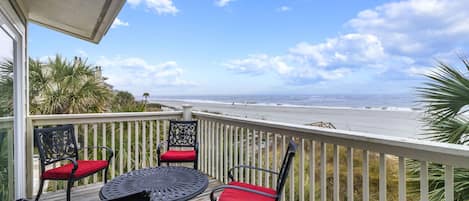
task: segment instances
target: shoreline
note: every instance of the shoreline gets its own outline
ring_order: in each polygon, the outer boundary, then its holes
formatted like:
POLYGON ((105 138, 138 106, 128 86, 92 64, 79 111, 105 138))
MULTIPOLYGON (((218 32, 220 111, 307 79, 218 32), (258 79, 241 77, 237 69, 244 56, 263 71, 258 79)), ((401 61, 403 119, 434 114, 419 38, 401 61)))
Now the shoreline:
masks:
POLYGON ((335 109, 342 110, 346 109, 351 110, 365 110, 388 111, 400 111, 405 112, 414 111, 418 112, 423 110, 415 107, 410 107, 388 106, 382 106, 378 107, 374 106, 364 106, 360 107, 344 106, 332 106, 310 105, 296 105, 292 104, 272 103, 268 103, 246 102, 231 102, 215 101, 209 100, 187 99, 154 99, 149 102, 155 103, 166 102, 180 102, 202 104, 209 104, 232 105, 250 106, 271 107, 277 107, 298 108, 302 108, 309 109, 307 108, 316 109, 335 109))
POLYGON ((344 107, 303 106, 273 105, 245 104, 236 104, 209 102, 210 101, 201 102, 178 100, 152 100, 151 102, 157 103, 174 108, 180 108, 184 104, 188 104, 192 105, 194 110, 217 113, 227 115, 250 118, 305 125, 317 122, 330 122, 338 129, 355 131, 385 135, 413 138, 418 138, 418 134, 420 134, 423 126, 419 119, 421 119, 422 111, 414 110, 395 110, 375 109, 344 107))

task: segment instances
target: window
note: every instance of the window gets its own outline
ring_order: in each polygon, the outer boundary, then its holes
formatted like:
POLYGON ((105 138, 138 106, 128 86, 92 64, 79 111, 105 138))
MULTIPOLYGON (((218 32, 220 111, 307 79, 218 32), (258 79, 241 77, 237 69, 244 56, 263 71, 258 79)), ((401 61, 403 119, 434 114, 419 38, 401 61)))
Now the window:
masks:
POLYGON ((11 33, 0 17, 0 94, 0 200, 14 200, 14 176, 13 167, 14 159, 13 161, 14 127, 14 105, 13 107, 14 99, 14 72, 16 60, 15 59, 15 39, 8 33, 11 33))

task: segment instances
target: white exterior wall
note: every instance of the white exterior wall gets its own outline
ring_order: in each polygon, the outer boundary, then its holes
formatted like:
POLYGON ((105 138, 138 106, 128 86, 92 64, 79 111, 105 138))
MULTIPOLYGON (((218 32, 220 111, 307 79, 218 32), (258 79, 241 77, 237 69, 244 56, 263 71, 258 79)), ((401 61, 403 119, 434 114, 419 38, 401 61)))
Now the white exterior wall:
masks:
POLYGON ((14 123, 14 151, 15 199, 23 198, 26 197, 25 191, 26 183, 26 163, 25 159, 26 119, 28 107, 28 101, 27 81, 28 77, 26 45, 26 32, 27 28, 26 24, 22 22, 20 17, 7 0, 0 0, 0 18, 7 22, 7 29, 13 32, 9 34, 15 35, 16 43, 15 51, 16 57, 14 91, 14 110, 15 114, 14 123))

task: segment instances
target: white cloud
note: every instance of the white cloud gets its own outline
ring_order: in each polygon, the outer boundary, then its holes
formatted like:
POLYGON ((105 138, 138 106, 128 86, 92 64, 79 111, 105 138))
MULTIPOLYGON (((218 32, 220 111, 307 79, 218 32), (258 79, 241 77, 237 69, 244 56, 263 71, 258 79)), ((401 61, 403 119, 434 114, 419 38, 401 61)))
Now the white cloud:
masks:
POLYGON ((377 78, 402 79, 415 79, 415 75, 428 73, 434 63, 434 59, 441 59, 456 58, 456 51, 469 47, 469 14, 466 10, 469 6, 469 1, 437 0, 410 0, 383 4, 375 8, 359 12, 356 17, 348 21, 345 26, 347 32, 318 43, 301 42, 289 49, 282 55, 265 55, 255 57, 251 55, 244 59, 231 60, 225 63, 228 68, 238 72, 256 74, 274 72, 290 82, 312 84, 322 80, 339 79, 344 79, 348 76, 356 76, 356 79, 365 79, 357 73, 370 72, 366 74, 370 80, 377 78), (286 73, 279 73, 278 64, 272 63, 272 58, 282 58, 283 65, 288 67, 286 73))
POLYGON ((174 15, 179 12, 179 11, 173 3, 173 1, 171 0, 129 0, 127 1, 130 5, 135 6, 137 6, 144 2, 147 8, 155 12, 159 15, 171 14, 174 15))
POLYGON ((433 73, 435 69, 434 67, 415 67, 413 66, 409 68, 405 71, 411 76, 418 76, 427 75, 433 73))
POLYGON ((193 86, 197 85, 196 83, 183 78, 184 70, 174 61, 169 61, 156 64, 152 64, 141 58, 135 57, 115 57, 111 58, 105 57, 100 57, 96 63, 96 65, 103 66, 103 75, 108 78, 108 82, 117 89, 130 91, 136 94, 140 94, 146 91, 153 92, 163 88, 168 88, 186 86, 193 86))
POLYGON ((127 22, 125 22, 116 17, 112 25, 111 24, 111 28, 116 28, 120 26, 129 26, 129 23, 127 22))
POLYGON ((277 10, 281 12, 286 12, 291 10, 291 8, 287 6, 282 6, 277 9, 277 10))
POLYGON ((215 2, 215 6, 216 5, 220 7, 224 7, 228 5, 230 3, 236 0, 216 0, 215 2))
POLYGON ((88 57, 88 53, 85 51, 81 49, 78 49, 77 52, 79 57, 86 58, 88 57))

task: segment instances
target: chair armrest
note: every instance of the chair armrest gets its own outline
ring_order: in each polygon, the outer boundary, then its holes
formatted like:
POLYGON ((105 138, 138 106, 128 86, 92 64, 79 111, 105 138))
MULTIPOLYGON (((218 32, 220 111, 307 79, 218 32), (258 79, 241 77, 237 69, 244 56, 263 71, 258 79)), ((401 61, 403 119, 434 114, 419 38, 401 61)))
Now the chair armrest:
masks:
POLYGON ((234 169, 246 168, 247 169, 253 169, 269 173, 278 175, 279 173, 272 170, 265 169, 252 166, 244 165, 238 165, 233 167, 228 170, 228 176, 233 182, 234 180, 234 178, 232 173, 234 169))
POLYGON ((216 201, 218 200, 214 197, 214 193, 220 190, 227 188, 235 189, 237 190, 244 191, 257 194, 260 195, 265 196, 267 197, 276 199, 279 196, 270 194, 264 192, 251 189, 243 187, 231 185, 222 185, 213 189, 210 195, 210 200, 212 201, 216 201))
POLYGON ((199 150, 199 143, 197 142, 194 147, 194 149, 196 152, 197 154, 199 150))
POLYGON ((161 152, 161 146, 162 148, 163 144, 167 144, 167 141, 162 141, 164 142, 160 142, 157 146, 157 150, 155 151, 157 151, 157 155, 159 156, 161 152))
POLYGON ((108 160, 109 162, 114 156, 114 152, 111 148, 103 146, 94 146, 90 147, 85 147, 81 148, 81 150, 88 149, 103 149, 107 151, 109 155, 108 160))
POLYGON ((78 164, 74 158, 65 158, 62 160, 66 160, 70 161, 73 165, 74 166, 71 172, 70 177, 71 178, 72 178, 75 172, 78 168, 78 164))

